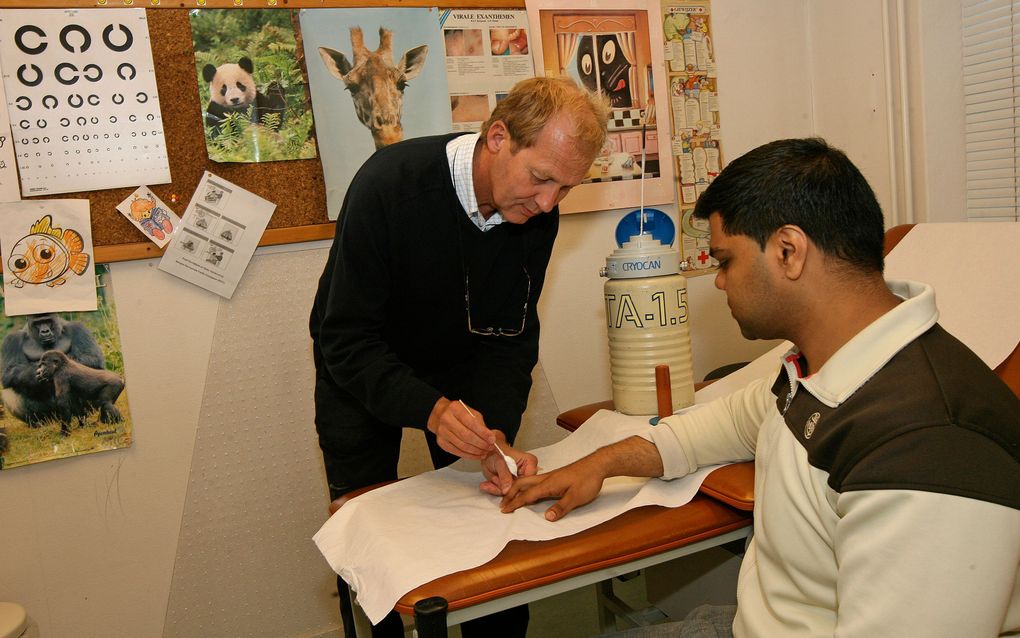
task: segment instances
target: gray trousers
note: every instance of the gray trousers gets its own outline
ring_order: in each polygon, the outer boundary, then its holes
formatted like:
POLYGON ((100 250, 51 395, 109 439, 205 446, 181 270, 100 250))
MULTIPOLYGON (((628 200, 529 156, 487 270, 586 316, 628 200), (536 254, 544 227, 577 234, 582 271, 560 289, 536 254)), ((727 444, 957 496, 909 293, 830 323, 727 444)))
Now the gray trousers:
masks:
POLYGON ((737 606, 731 605, 724 606, 718 605, 702 605, 692 610, 681 622, 671 622, 635 628, 621 632, 604 635, 614 638, 732 638, 732 627, 737 606))

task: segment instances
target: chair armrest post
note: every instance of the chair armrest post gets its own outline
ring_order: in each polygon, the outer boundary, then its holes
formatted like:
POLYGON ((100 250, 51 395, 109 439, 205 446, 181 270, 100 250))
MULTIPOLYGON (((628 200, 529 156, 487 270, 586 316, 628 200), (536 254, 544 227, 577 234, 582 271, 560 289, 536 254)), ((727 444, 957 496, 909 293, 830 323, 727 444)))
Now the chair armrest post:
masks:
POLYGON ((441 597, 435 596, 417 601, 414 605, 416 631, 419 638, 447 638, 447 613, 448 605, 447 600, 441 597))

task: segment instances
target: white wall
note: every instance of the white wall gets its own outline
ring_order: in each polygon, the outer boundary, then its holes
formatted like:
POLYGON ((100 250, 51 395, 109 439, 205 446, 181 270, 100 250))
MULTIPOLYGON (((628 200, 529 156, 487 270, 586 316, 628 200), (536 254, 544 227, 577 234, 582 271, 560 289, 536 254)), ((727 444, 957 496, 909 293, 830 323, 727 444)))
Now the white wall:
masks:
POLYGON ((807 1, 807 21, 806 25, 812 81, 811 93, 814 133, 826 138, 829 143, 843 150, 860 169, 871 185, 888 220, 892 211, 893 202, 889 155, 888 124, 889 110, 886 86, 886 58, 883 43, 883 2, 879 0, 857 0, 851 3, 837 0, 807 1))
MULTIPOLYGON (((0 542, 0 599, 24 603, 46 636, 152 637, 196 634, 207 619, 216 618, 216 636, 232 625, 245 635, 314 636, 336 625, 328 570, 306 540, 325 513, 325 488, 315 449, 305 317, 325 250, 322 244, 259 250, 234 300, 228 303, 155 270, 153 261, 116 264, 112 273, 136 436, 132 448, 21 468, 0 474, 4 518, 0 542), (251 399, 238 402, 221 378, 235 372, 251 399), (258 346, 237 360, 221 344, 244 344, 249 332, 258 346), (237 310, 258 316, 243 322, 237 310), (234 436, 253 437, 240 446, 234 436), (271 377, 278 368, 287 378, 271 377)), ((890 148, 890 110, 900 103, 888 91, 884 16, 895 15, 896 2, 820 0, 715 0, 713 20, 718 61, 724 160, 776 138, 819 134, 845 149, 872 182, 884 207, 903 195, 893 190, 904 149, 890 148)), ((613 228, 625 210, 564 216, 540 309, 543 320, 541 368, 535 389, 543 418, 529 420, 521 437, 538 443, 559 436, 545 415, 611 396, 600 268, 612 248, 613 228)), ((906 0, 911 177, 919 219, 960 219, 962 112, 956 71, 959 5, 955 0, 906 0)), ((724 363, 751 358, 767 346, 742 340, 710 275, 688 280, 696 378, 724 363)))
POLYGON ((906 4, 907 43, 910 85, 911 157, 915 168, 912 185, 916 205, 915 222, 950 222, 966 220, 966 186, 962 60, 962 13, 960 0, 912 0, 906 4))
POLYGON ((0 547, 0 599, 21 602, 38 622, 44 636, 161 636, 176 547, 218 303, 215 297, 156 270, 152 261, 115 266, 111 277, 119 321, 135 440, 131 448, 19 468, 0 474, 0 498, 5 512, 0 547))

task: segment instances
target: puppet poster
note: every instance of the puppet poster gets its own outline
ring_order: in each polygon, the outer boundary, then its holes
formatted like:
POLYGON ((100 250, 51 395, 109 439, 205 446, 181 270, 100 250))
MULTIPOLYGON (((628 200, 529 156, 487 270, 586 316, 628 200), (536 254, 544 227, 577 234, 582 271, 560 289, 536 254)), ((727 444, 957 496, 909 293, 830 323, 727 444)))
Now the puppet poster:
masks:
POLYGON ((301 11, 301 28, 325 179, 328 217, 335 220, 353 176, 367 158, 379 148, 403 139, 451 132, 452 122, 444 55, 444 43, 436 10, 423 8, 368 8, 364 9, 318 9, 301 11), (387 69, 381 73, 371 73, 375 69, 387 69))
POLYGON ((582 184, 574 188, 560 206, 561 212, 577 212, 631 207, 641 204, 660 204, 674 202, 668 120, 657 116, 657 103, 667 91, 663 72, 662 27, 658 4, 635 0, 598 1, 582 0, 535 0, 527 3, 536 63, 546 76, 567 76, 589 89, 602 92, 610 98, 612 111, 608 125, 608 141, 582 184))
MULTIPOLYGON (((126 389, 122 351, 109 271, 107 265, 98 265, 94 279, 99 306, 97 311, 40 314, 17 318, 0 313, 0 370, 3 385, 2 394, 3 412, 0 416, 0 470, 39 462, 129 446, 132 441, 132 425, 126 389)), ((1 310, 6 299, 0 298, 1 310)))
POLYGON ((317 154, 313 122, 304 73, 296 56, 297 48, 294 26, 295 16, 291 11, 249 9, 242 11, 226 9, 189 11, 207 152, 210 159, 217 162, 259 162, 315 158, 317 154))

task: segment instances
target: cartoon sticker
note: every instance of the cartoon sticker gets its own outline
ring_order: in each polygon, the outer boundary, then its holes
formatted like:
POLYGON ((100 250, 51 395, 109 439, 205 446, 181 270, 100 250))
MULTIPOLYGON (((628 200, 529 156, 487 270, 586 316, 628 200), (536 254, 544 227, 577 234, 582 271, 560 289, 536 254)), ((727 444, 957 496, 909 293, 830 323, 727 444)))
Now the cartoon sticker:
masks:
POLYGON ((170 240, 171 236, 180 225, 180 218, 146 186, 141 186, 131 195, 117 206, 117 210, 122 214, 149 239, 162 249, 170 240))

